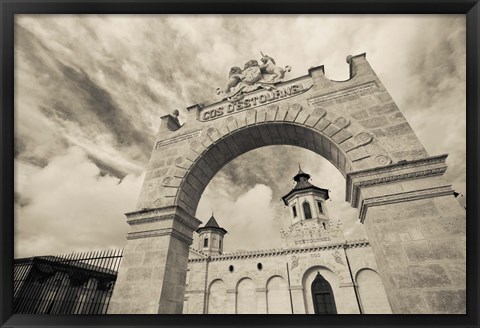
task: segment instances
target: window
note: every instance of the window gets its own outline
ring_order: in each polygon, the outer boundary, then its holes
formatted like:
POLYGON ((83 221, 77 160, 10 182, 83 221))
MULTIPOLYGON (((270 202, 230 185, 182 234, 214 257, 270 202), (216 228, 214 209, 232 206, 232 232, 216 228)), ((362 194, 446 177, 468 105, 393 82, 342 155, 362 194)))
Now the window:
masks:
POLYGON ((208 247, 208 238, 205 238, 204 241, 204 247, 208 247))
POLYGON ((311 219, 312 217, 310 206, 308 202, 304 202, 303 204, 303 208, 305 216, 305 219, 311 219))
POLYGON ((232 272, 234 271, 234 266, 232 265, 229 266, 229 271, 232 272))
POLYGON ((222 247, 222 241, 220 238, 219 243, 219 248, 221 251, 222 247))
POLYGON ((323 214, 324 213, 323 210, 321 201, 317 201, 318 209, 320 214, 323 214))
POLYGON ((294 219, 296 216, 297 218, 297 212, 295 204, 292 208, 293 214, 294 219))
POLYGON ((318 272, 317 275, 312 284, 311 291, 312 289, 312 295, 315 314, 337 314, 335 302, 332 289, 330 285, 326 279, 318 272))
POLYGON ((257 266, 257 268, 260 272, 263 268, 263 267, 262 263, 258 263, 257 266))

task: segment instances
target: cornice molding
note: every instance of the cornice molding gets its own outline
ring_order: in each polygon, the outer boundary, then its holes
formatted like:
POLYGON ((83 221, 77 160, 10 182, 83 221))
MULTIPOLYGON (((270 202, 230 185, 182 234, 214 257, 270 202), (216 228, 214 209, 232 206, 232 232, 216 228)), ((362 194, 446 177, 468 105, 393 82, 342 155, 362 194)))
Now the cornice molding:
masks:
POLYGON ((223 261, 243 259, 247 259, 264 257, 273 256, 278 256, 302 253, 308 253, 326 250, 338 249, 343 248, 350 248, 365 247, 370 246, 369 242, 365 238, 360 240, 355 240, 339 243, 335 243, 326 245, 301 248, 275 249, 252 251, 246 251, 242 252, 230 253, 219 255, 211 256, 207 258, 203 258, 189 259, 188 261, 191 263, 207 261, 223 261))
POLYGON ((436 176, 440 176, 444 174, 447 168, 445 161, 448 155, 444 154, 443 155, 435 156, 417 160, 400 162, 381 167, 366 170, 351 172, 347 174, 346 183, 346 201, 351 203, 352 207, 357 208, 359 204, 359 194, 361 188, 366 187, 401 181, 436 176))
POLYGON ((125 214, 127 218, 127 224, 132 225, 144 224, 169 220, 173 220, 179 223, 192 230, 196 230, 202 222, 184 210, 180 206, 174 205, 164 207, 149 209, 144 209, 139 211, 127 213, 125 214))
POLYGON ((157 229, 142 231, 135 232, 131 232, 126 235, 128 240, 145 238, 149 238, 165 236, 170 236, 178 239, 183 242, 188 243, 186 244, 191 245, 193 240, 192 238, 180 232, 173 228, 166 228, 162 229, 157 229))
POLYGON ((453 195, 453 190, 451 185, 438 186, 440 187, 429 188, 418 190, 387 195, 363 199, 360 206, 360 211, 359 218, 361 223, 364 223, 366 216, 368 208, 370 207, 403 202, 436 197, 448 195, 453 195))

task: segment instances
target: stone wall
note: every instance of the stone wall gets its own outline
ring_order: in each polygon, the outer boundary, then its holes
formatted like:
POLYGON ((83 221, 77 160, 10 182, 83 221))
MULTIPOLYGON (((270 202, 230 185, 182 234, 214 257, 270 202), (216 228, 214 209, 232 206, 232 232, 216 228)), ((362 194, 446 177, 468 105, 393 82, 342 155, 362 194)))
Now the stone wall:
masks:
MULTIPOLYGON (((342 244, 331 246, 308 250, 309 249, 258 251, 255 256, 250 252, 240 252, 211 257, 208 263, 208 274, 206 274, 208 260, 196 258, 189 262, 189 274, 186 298, 188 306, 183 313, 204 313, 201 298, 206 295, 201 292, 207 290, 206 299, 208 306, 208 313, 255 313, 259 314, 274 313, 292 314, 292 307, 295 314, 314 314, 311 290, 311 285, 318 271, 331 285, 334 295, 338 313, 343 314, 360 312, 347 261, 342 244), (198 302, 196 306, 192 307, 193 298, 198 302), (209 287, 205 289, 205 278, 209 287), (233 265, 233 271, 229 270, 233 265)), ((347 250, 352 258, 354 273, 366 269, 376 268, 376 263, 371 249, 366 242, 349 243, 347 250)), ((373 292, 369 294, 377 299, 367 304, 376 302, 383 313, 390 308, 387 298, 378 298, 379 292, 373 292)), ((383 286, 371 286, 379 290, 383 290, 383 286)))
POLYGON ((395 312, 400 313, 465 313, 466 295, 466 282, 465 261, 466 251, 465 228, 465 217, 464 210, 452 196, 439 197, 422 199, 370 208, 365 223, 367 233, 371 242, 376 244, 378 249, 376 256, 382 280, 388 282, 387 289, 389 299, 395 312))

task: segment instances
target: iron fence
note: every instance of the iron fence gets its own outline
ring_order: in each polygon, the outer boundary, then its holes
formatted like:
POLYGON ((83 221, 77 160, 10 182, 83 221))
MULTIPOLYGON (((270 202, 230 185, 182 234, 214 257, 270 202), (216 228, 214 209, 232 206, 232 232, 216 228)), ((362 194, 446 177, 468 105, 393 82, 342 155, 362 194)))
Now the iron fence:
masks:
POLYGON ((119 250, 109 250, 54 256, 44 256, 18 259, 14 259, 14 313, 31 314, 106 314, 117 276, 117 272, 123 255, 123 250, 119 250))

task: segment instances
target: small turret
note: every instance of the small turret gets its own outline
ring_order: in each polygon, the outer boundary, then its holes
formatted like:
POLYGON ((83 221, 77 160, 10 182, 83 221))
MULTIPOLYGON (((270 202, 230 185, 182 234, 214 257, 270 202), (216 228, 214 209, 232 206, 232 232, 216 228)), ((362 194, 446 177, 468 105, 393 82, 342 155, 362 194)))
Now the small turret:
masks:
POLYGON ((295 187, 288 193, 282 197, 284 204, 290 207, 292 216, 292 224, 307 220, 315 220, 322 224, 325 228, 328 226, 329 220, 327 209, 325 201, 329 199, 329 193, 327 189, 323 189, 315 186, 309 182, 310 176, 309 174, 302 171, 299 165, 299 172, 295 175, 293 179, 296 183, 295 187))
POLYGON ((218 255, 223 253, 223 238, 227 231, 219 226, 217 222, 212 213, 211 217, 205 225, 204 227, 199 227, 196 231, 199 235, 199 250, 208 255, 218 255))
POLYGON ((314 186, 309 182, 310 174, 303 172, 299 165, 299 170, 293 179, 296 183, 295 187, 282 198, 285 205, 289 207, 291 219, 291 224, 287 227, 281 230, 282 243, 282 247, 297 247, 301 245, 319 245, 323 243, 329 243, 333 241, 343 241, 344 239, 341 223, 333 224, 328 213, 326 202, 329 198, 329 190, 314 186))

